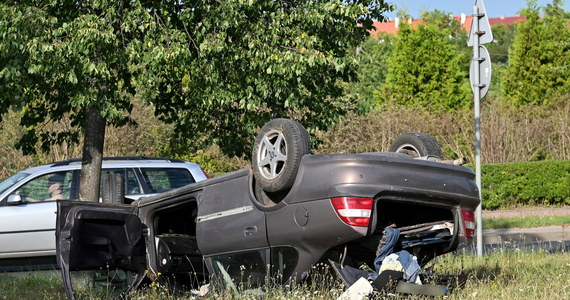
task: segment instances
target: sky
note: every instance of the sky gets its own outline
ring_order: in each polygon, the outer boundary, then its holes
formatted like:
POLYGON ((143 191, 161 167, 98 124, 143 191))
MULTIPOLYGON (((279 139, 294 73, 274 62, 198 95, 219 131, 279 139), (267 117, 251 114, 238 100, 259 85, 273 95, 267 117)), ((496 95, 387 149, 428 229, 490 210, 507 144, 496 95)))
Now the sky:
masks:
MULTIPOLYGON (((472 15, 472 8, 475 3, 475 0, 385 0, 386 2, 397 5, 398 9, 403 8, 414 18, 419 18, 422 11, 431 11, 436 9, 451 13, 455 16, 459 16, 462 12, 468 15, 472 15)), ((499 17, 503 15, 507 17, 514 16, 522 9, 527 7, 527 0, 483 0, 488 16, 492 18, 499 17)), ((546 6, 546 4, 552 3, 552 0, 538 0, 537 2, 539 6, 546 6)), ((566 0, 563 7, 566 11, 570 11, 570 0, 566 0)), ((396 18, 397 10, 386 15, 392 19, 396 18)))

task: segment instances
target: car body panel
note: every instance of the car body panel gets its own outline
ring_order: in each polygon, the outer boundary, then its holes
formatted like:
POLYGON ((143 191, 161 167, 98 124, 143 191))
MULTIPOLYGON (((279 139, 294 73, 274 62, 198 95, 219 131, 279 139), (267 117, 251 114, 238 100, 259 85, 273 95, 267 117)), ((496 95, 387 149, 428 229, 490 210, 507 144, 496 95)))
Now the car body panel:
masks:
POLYGON ((205 256, 234 251, 268 247, 267 235, 265 221, 265 214, 254 206, 252 202, 252 195, 249 182, 251 177, 249 172, 241 171, 225 177, 218 181, 203 187, 198 203, 197 232, 198 245, 201 251, 205 256))
POLYGON ((4 250, 0 253, 0 259, 6 258, 26 256, 36 256, 55 255, 55 237, 56 205, 56 201, 50 202, 13 205, 9 205, 0 209, 0 227, 2 230, 0 237, 4 246, 0 247, 4 250))
POLYGON ((290 197, 286 197, 283 201, 289 203, 308 201, 323 198, 323 186, 314 183, 326 177, 327 197, 346 196, 348 189, 350 196, 375 196, 379 194, 418 194, 425 195, 431 198, 451 201, 456 203, 460 201, 467 206, 474 209, 478 204, 477 187, 473 180, 475 174, 469 169, 464 167, 441 163, 421 160, 387 156, 379 154, 342 154, 308 155, 303 158, 295 184, 290 197), (350 188, 359 184, 362 188, 350 188))
POLYGON ((272 247, 281 246, 286 246, 294 248, 297 252, 298 261, 293 272, 297 281, 302 279, 307 276, 307 270, 316 263, 315 258, 321 258, 327 250, 334 247, 365 236, 368 230, 366 227, 351 226, 343 223, 335 212, 329 198, 307 202, 297 203, 291 205, 287 205, 278 211, 271 211, 267 212, 267 227, 269 243, 272 247))

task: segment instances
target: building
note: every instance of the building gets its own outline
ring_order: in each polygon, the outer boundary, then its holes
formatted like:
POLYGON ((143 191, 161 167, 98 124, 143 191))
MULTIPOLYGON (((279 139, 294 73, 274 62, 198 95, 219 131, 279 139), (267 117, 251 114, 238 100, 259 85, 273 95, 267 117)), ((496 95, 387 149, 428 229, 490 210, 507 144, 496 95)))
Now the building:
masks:
MULTIPOLYGON (((382 33, 397 35, 400 23, 404 21, 397 17, 395 19, 388 22, 374 22, 375 30, 371 30, 370 33, 373 37, 378 37, 379 34, 382 33)), ((527 19, 523 16, 505 17, 503 15, 497 18, 489 18, 489 22, 491 26, 498 24, 508 24, 516 22, 520 22, 527 19)), ((468 16, 465 14, 461 14, 461 16, 456 16, 452 18, 458 20, 465 31, 469 32, 472 22, 472 16, 468 16)), ((404 22, 411 23, 413 28, 414 28, 419 24, 423 22, 423 19, 409 19, 404 22)))

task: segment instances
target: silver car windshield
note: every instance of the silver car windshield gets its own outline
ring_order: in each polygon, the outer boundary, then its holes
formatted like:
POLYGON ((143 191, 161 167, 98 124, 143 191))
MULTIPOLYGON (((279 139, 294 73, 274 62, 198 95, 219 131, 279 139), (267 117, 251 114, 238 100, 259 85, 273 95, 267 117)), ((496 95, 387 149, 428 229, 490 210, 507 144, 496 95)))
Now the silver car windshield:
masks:
POLYGON ((0 183, 0 194, 1 194, 12 186, 20 181, 26 177, 30 175, 30 174, 22 172, 20 173, 18 173, 10 177, 4 181, 0 183))

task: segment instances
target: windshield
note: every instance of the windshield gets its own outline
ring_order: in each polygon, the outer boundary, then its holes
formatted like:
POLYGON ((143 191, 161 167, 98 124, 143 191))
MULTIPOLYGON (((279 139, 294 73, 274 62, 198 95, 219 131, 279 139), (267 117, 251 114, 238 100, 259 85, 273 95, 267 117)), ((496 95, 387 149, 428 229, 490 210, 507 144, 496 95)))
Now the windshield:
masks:
POLYGON ((21 172, 14 175, 4 181, 0 183, 0 194, 4 193, 5 191, 15 184, 20 181, 24 178, 30 175, 31 174, 21 172))

